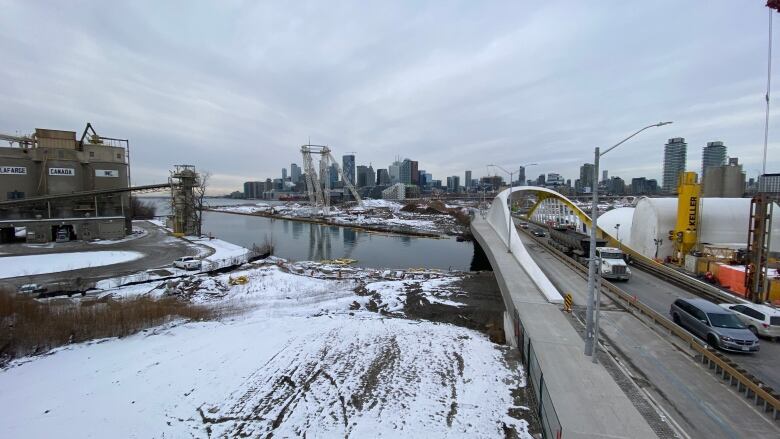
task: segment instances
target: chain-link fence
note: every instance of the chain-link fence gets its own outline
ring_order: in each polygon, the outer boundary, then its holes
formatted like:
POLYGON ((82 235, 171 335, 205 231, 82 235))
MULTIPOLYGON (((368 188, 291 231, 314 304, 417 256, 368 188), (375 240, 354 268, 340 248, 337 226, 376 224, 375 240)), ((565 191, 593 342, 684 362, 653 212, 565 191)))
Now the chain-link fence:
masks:
POLYGON ((527 372, 527 379, 531 386, 537 405, 537 414, 540 420, 542 431, 542 437, 546 439, 559 439, 563 438, 561 425, 544 380, 544 375, 540 366, 530 338, 527 335, 518 314, 515 309, 515 334, 521 354, 522 360, 527 372))

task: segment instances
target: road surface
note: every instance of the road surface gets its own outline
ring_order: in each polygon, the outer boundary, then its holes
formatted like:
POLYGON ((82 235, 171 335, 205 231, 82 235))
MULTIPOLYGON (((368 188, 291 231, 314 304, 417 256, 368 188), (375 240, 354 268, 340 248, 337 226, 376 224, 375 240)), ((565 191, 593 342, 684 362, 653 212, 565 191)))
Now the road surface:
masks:
POLYGON ((102 279, 125 276, 147 270, 169 267, 175 259, 188 255, 209 254, 214 250, 169 235, 167 230, 145 221, 136 221, 133 228, 142 229, 146 232, 143 236, 111 243, 107 241, 101 244, 80 241, 42 245, 14 244, 0 244, 0 264, 3 257, 48 254, 63 254, 77 252, 123 251, 134 251, 144 254, 142 258, 122 263, 80 269, 63 272, 14 277, 0 280, 1 283, 15 288, 23 284, 34 283, 45 285, 57 282, 64 282, 79 278, 85 281, 97 281, 102 279))
MULTIPOLYGON (((780 427, 760 414, 747 399, 735 392, 684 352, 632 315, 617 308, 606 296, 602 295, 602 310, 600 322, 601 333, 623 364, 635 374, 637 381, 646 383, 644 389, 691 438, 705 437, 712 438, 780 437, 780 427)), ((582 311, 586 302, 587 280, 547 251, 530 236, 521 232, 520 237, 531 255, 540 267, 562 293, 572 293, 576 311, 582 311)), ((641 295, 653 292, 654 306, 662 307, 674 300, 673 290, 665 290, 657 279, 647 277, 647 273, 641 273, 630 281, 619 286, 627 289, 642 299, 641 295)))

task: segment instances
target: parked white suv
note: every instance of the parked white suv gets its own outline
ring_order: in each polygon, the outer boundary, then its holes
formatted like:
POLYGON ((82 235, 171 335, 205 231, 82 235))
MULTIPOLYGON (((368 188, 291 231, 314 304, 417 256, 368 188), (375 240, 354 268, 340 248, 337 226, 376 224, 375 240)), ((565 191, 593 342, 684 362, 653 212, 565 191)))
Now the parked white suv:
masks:
POLYGON ((199 270, 201 267, 201 260, 195 257, 191 256, 187 256, 178 259, 173 262, 174 267, 186 270, 199 270))
POLYGON ((780 310, 765 305, 757 304, 747 303, 745 304, 721 304, 721 306, 734 312, 737 316, 754 334, 772 338, 780 337, 780 310))

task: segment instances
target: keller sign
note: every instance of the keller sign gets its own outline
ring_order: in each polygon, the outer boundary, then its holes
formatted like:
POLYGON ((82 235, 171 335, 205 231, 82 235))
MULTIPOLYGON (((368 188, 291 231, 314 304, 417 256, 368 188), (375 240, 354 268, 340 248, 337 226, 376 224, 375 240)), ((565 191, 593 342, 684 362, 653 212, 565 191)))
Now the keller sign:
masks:
POLYGON ((98 177, 119 177, 119 171, 115 170, 100 170, 96 169, 95 172, 95 176, 98 177))
POLYGON ((73 168, 49 168, 48 176, 75 176, 75 169, 73 168))
POLYGON ((27 168, 22 166, 0 166, 0 174, 13 175, 27 175, 27 168))

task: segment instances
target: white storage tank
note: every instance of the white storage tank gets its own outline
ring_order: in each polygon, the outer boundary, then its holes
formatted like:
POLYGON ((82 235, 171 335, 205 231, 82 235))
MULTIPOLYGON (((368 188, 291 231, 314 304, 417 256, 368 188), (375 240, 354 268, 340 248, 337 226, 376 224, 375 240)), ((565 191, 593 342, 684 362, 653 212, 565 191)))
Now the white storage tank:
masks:
MULTIPOLYGON (((656 253, 655 239, 661 239, 657 257, 664 258, 672 255, 674 248, 673 243, 668 238, 668 232, 675 228, 678 198, 641 198, 634 210, 629 241, 622 241, 633 249, 648 257, 654 257, 656 253)), ((735 248, 743 248, 747 245, 750 199, 746 198, 701 198, 698 243, 720 244, 735 248)), ((775 221, 772 228, 772 236, 777 238, 772 240, 771 251, 780 251, 780 221, 775 221)), ((775 212, 780 212, 780 207, 775 205, 775 212)))

